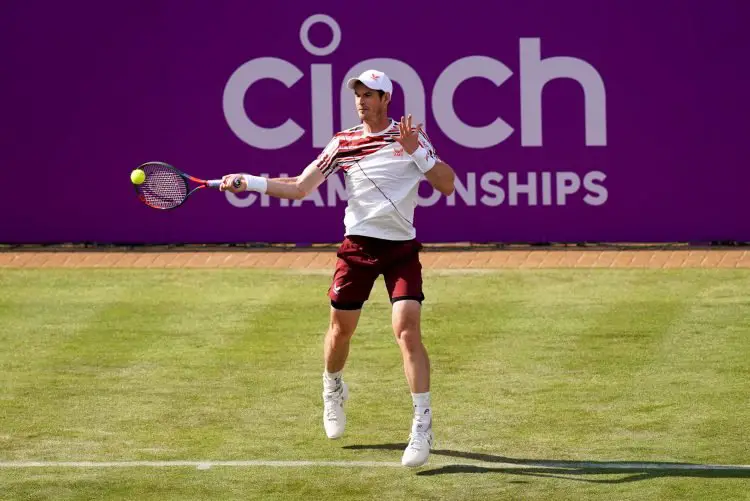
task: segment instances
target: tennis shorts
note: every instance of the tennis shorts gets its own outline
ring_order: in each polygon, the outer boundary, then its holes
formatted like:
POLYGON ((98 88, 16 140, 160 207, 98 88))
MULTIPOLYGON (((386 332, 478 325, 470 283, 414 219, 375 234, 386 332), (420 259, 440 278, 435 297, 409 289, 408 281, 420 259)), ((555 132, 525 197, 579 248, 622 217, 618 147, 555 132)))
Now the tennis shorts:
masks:
POLYGON ((425 299, 422 288, 422 267, 418 257, 423 245, 415 239, 404 241, 392 241, 363 236, 350 235, 345 238, 337 250, 337 260, 332 282, 327 293, 335 309, 351 310, 360 309, 368 299, 375 281, 382 274, 391 303, 409 298, 421 302, 425 299))

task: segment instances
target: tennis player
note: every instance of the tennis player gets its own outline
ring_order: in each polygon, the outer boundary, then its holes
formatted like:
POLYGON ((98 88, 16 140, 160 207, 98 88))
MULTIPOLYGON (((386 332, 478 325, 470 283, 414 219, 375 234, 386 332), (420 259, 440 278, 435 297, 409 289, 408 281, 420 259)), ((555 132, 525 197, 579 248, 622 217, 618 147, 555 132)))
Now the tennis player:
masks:
POLYGON ((341 376, 349 353, 350 340, 356 329, 364 303, 368 300, 375 280, 382 274, 392 306, 392 328, 402 355, 405 374, 413 401, 413 417, 409 441, 401 459, 404 466, 421 466, 427 462, 433 440, 429 357, 421 338, 420 322, 423 293, 422 270, 419 255, 422 245, 416 238, 414 218, 419 182, 424 179, 445 196, 454 192, 454 170, 439 158, 421 125, 413 128, 411 114, 397 122, 387 115, 393 89, 391 79, 381 71, 368 70, 346 82, 354 95, 354 102, 361 124, 336 134, 320 154, 297 177, 268 179, 254 175, 232 174, 223 177, 222 191, 254 191, 281 198, 303 199, 339 169, 344 171, 348 198, 344 219, 345 236, 337 251, 337 261, 328 293, 330 300, 330 322, 324 343, 323 400, 324 404, 323 421, 327 436, 332 439, 342 437, 346 423, 344 404, 348 397, 348 387, 341 376), (232 184, 238 176, 242 181, 237 189, 232 184))

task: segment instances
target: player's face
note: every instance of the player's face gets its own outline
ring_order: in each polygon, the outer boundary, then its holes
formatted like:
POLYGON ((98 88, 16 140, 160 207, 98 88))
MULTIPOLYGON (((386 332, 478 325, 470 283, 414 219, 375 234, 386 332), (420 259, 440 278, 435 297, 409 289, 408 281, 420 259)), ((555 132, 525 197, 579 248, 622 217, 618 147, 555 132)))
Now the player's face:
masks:
POLYGON ((369 88, 361 83, 357 83, 354 89, 355 97, 355 106, 360 120, 374 120, 387 114, 387 106, 389 95, 385 94, 381 97, 380 92, 369 88))

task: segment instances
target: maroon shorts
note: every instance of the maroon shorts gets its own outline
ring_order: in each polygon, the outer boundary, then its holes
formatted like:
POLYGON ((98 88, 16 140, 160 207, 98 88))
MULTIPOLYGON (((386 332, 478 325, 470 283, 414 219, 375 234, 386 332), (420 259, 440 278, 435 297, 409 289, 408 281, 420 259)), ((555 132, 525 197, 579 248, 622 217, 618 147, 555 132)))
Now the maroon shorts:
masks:
POLYGON ((375 281, 382 274, 391 303, 405 299, 423 300, 421 264, 419 260, 419 253, 422 248, 421 243, 416 240, 400 241, 392 241, 354 235, 346 237, 338 249, 336 268, 328 293, 332 306, 338 309, 360 309, 369 296, 375 281))

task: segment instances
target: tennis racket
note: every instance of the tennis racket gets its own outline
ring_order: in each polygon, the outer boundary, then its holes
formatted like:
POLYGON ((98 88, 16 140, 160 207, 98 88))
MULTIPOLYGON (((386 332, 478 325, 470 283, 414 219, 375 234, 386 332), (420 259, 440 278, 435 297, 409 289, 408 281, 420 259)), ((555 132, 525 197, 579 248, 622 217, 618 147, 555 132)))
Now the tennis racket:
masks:
MULTIPOLYGON (((154 161, 142 164, 137 168, 145 172, 145 180, 140 184, 133 184, 139 199, 148 206, 155 209, 166 210, 174 209, 182 205, 194 192, 207 188, 219 189, 222 179, 205 180, 189 175, 167 163, 154 161), (192 186, 190 182, 197 183, 197 186, 192 186)), ((234 187, 239 187, 242 180, 238 177, 233 183, 234 187)))

